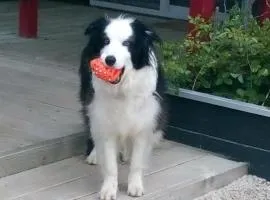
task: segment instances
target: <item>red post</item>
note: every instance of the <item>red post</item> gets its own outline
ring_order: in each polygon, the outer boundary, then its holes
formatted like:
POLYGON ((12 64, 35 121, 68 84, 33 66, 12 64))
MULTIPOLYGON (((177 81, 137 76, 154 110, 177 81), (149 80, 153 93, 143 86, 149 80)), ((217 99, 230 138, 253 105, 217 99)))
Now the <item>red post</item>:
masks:
MULTIPOLYGON (((189 14, 192 18, 193 17, 199 16, 207 20, 209 20, 212 16, 215 11, 216 3, 216 1, 214 0, 190 0, 190 7, 189 14)), ((195 34, 191 31, 195 28, 193 24, 189 23, 188 30, 189 28, 188 32, 192 35, 194 35, 195 34)))
POLYGON ((37 37, 38 27, 38 0, 19 0, 19 35, 22 37, 31 38, 35 38, 37 37))
POLYGON ((268 19, 266 18, 270 19, 270 0, 261 0, 260 15, 259 20, 260 18, 260 22, 262 22, 266 19, 268 19))

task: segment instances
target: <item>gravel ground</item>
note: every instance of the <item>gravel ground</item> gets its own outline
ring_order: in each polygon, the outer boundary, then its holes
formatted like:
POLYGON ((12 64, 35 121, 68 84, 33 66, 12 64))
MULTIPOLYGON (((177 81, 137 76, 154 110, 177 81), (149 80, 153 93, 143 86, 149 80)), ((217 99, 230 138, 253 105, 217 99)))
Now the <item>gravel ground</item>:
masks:
POLYGON ((270 200, 270 182, 269 182, 264 179, 255 176, 247 175, 235 181, 229 185, 218 190, 213 191, 205 195, 195 199, 193 200, 270 200))

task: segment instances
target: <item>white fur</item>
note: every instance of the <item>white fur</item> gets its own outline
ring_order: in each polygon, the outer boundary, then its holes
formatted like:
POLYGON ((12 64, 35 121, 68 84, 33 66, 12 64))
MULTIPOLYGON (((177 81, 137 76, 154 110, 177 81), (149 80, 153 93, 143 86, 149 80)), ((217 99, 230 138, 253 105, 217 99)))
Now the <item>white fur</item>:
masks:
POLYGON ((92 81, 95 92, 93 100, 89 107, 91 127, 91 133, 95 144, 95 148, 88 158, 88 161, 93 164, 97 162, 100 164, 103 174, 104 181, 100 193, 100 198, 106 200, 116 199, 118 181, 117 162, 117 156, 119 151, 123 151, 124 156, 130 155, 130 171, 128 179, 128 194, 132 196, 142 196, 144 192, 143 181, 143 171, 147 164, 148 157, 153 145, 161 135, 162 132, 154 133, 156 122, 156 118, 161 108, 153 94, 155 92, 157 81, 157 73, 156 71, 157 63, 154 52, 150 52, 151 62, 151 66, 146 66, 139 70, 133 69, 130 54, 125 46, 122 46, 122 42, 131 35, 133 34, 130 25, 131 19, 120 19, 111 22, 105 31, 112 42, 102 50, 102 55, 104 59, 106 55, 114 55, 117 61, 116 65, 121 66, 125 66, 125 71, 120 83, 114 85, 104 82, 93 75, 92 81), (127 141, 131 141, 133 145, 126 145, 127 141), (131 149, 122 149, 123 146, 131 147, 131 149))
POLYGON ((122 68, 128 63, 130 67, 130 54, 127 47, 122 45, 124 41, 128 39, 132 34, 132 29, 130 25, 133 21, 133 19, 129 18, 128 19, 124 19, 123 20, 121 16, 117 18, 112 20, 108 26, 106 27, 105 32, 109 39, 110 39, 110 43, 102 49, 101 54, 101 58, 104 62, 106 57, 110 55, 115 57, 116 58, 116 62, 114 66, 114 67, 118 68, 122 68))

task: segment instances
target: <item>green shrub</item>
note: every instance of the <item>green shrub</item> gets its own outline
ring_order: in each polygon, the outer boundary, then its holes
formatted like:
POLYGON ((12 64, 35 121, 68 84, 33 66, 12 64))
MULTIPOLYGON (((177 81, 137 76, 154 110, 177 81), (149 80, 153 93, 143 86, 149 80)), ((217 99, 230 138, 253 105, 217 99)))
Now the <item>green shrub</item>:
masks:
POLYGON ((267 19, 262 26, 252 17, 248 19, 246 25, 243 22, 243 14, 239 8, 235 7, 229 12, 228 17, 221 23, 206 23, 202 18, 198 17, 189 19, 191 23, 195 24, 197 28, 197 32, 193 39, 187 37, 182 41, 177 41, 163 42, 162 48, 164 69, 170 88, 184 88, 213 94, 252 103, 266 106, 270 106, 270 99, 269 95, 270 91, 270 23, 267 19), (209 34, 209 40, 201 40, 207 36, 209 34))

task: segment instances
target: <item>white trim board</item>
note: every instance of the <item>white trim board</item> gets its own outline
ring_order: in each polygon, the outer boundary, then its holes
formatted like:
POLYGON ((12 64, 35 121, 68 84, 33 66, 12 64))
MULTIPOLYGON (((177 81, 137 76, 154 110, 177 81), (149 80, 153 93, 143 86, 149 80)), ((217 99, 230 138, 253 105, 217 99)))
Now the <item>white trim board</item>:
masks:
POLYGON ((265 107, 253 104, 231 99, 221 97, 204 93, 194 91, 185 89, 179 89, 178 95, 183 98, 189 99, 210 104, 228 108, 241 111, 259 115, 267 117, 270 117, 270 109, 269 109, 265 107))

